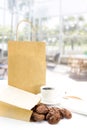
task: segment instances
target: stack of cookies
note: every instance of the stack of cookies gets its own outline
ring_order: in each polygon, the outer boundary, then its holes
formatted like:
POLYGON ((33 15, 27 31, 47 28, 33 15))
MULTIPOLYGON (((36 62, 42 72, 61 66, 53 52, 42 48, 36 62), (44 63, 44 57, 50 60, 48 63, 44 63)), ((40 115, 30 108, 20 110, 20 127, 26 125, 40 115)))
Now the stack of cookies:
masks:
POLYGON ((31 118, 31 122, 32 121, 40 122, 45 120, 46 121, 51 124, 57 124, 60 120, 65 118, 69 119, 72 118, 72 113, 68 110, 64 108, 53 107, 49 107, 46 105, 41 103, 37 105, 32 109, 33 111, 31 118))

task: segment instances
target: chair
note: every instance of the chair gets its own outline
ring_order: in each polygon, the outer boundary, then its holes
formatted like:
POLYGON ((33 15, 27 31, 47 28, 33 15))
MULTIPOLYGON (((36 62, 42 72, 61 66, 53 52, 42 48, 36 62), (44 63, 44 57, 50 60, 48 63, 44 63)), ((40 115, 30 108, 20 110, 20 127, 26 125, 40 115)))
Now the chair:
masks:
POLYGON ((82 71, 84 67, 84 64, 82 59, 79 59, 79 60, 75 58, 69 57, 68 62, 68 64, 71 70, 70 71, 74 73, 80 74, 82 71))
POLYGON ((7 61, 7 57, 6 59, 2 58, 1 60, 0 58, 0 79, 4 79, 4 78, 7 74, 8 68, 7 61))
POLYGON ((54 69, 59 62, 60 54, 61 53, 58 53, 52 57, 48 57, 46 58, 47 66, 48 68, 53 69, 54 69))
POLYGON ((54 63, 57 64, 58 64, 60 56, 60 53, 57 53, 54 57, 54 63))
POLYGON ((0 64, 0 79, 4 79, 5 75, 7 74, 8 66, 5 64, 0 64))

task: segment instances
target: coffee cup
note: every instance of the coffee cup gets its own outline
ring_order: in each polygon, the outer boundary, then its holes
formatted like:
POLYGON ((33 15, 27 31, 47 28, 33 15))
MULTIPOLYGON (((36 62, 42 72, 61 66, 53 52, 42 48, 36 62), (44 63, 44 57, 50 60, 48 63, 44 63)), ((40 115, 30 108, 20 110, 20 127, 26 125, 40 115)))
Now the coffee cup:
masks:
POLYGON ((53 87, 52 87, 45 86, 41 87, 41 101, 46 104, 54 104, 59 103, 60 99, 60 97, 57 89, 53 87))

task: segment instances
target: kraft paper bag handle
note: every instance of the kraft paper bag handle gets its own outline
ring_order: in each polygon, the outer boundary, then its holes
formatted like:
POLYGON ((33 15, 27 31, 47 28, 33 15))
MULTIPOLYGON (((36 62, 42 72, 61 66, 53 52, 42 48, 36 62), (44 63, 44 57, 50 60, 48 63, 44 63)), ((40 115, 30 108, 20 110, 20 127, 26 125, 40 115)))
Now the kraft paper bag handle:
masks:
POLYGON ((25 20, 20 21, 17 26, 16 33, 16 40, 18 40, 18 29, 20 24, 24 22, 29 24, 30 25, 31 25, 33 32, 36 32, 36 28, 33 26, 31 21, 25 19, 25 20))

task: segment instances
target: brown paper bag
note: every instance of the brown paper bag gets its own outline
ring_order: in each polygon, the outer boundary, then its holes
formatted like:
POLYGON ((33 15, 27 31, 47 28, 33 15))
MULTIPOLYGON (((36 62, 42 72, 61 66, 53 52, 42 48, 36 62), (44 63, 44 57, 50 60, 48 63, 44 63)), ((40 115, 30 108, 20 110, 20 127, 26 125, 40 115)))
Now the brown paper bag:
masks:
POLYGON ((12 118, 18 120, 28 121, 29 123, 32 113, 32 111, 30 110, 23 109, 19 107, 14 106, 10 104, 8 104, 4 102, 1 102, 0 100, 0 116, 5 117, 12 118))
POLYGON ((22 41, 9 41, 8 44, 8 84, 15 87, 25 90, 30 92, 35 93, 35 94, 40 92, 40 87, 45 84, 46 72, 46 60, 45 43, 41 42, 35 42, 29 41, 31 42, 26 41, 20 42, 22 41))
POLYGON ((16 88, 16 87, 9 86, 5 88, 2 92, 1 94, 0 92, 0 116, 11 118, 19 120, 28 121, 30 121, 32 113, 32 111, 33 113, 32 108, 40 102, 40 96, 35 94, 33 94, 29 92, 25 91, 21 89, 16 88))

